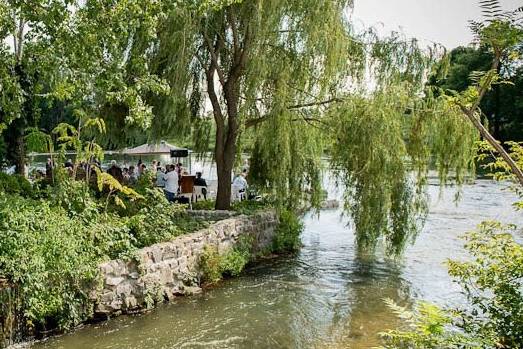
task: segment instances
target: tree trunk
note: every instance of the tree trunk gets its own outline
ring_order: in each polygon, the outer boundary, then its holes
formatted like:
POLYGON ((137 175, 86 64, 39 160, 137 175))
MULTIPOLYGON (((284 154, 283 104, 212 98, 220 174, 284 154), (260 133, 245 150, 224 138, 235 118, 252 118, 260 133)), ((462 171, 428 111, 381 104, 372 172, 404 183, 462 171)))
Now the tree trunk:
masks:
POLYGON ((483 138, 498 152, 503 159, 508 165, 515 176, 520 185, 523 186, 523 172, 518 166, 508 153, 502 146, 489 132, 475 115, 473 110, 471 110, 461 107, 463 112, 469 119, 476 128, 480 133, 483 138))
POLYGON ((215 156, 217 167, 218 185, 216 203, 215 208, 218 210, 230 210, 231 206, 231 184, 232 172, 235 160, 237 141, 236 132, 229 126, 226 133, 223 127, 219 127, 220 131, 217 132, 217 138, 215 148, 215 156))
POLYGON ((15 144, 15 163, 16 173, 20 175, 24 175, 25 177, 25 145, 24 136, 25 135, 21 134, 16 137, 15 144))
MULTIPOLYGON (((217 165, 218 185, 215 209, 220 210, 229 210, 231 207, 231 188, 232 166, 228 166, 226 162, 221 162, 217 161, 217 165)), ((216 148, 215 151, 216 157, 220 153, 224 157, 226 157, 223 149, 216 148)))

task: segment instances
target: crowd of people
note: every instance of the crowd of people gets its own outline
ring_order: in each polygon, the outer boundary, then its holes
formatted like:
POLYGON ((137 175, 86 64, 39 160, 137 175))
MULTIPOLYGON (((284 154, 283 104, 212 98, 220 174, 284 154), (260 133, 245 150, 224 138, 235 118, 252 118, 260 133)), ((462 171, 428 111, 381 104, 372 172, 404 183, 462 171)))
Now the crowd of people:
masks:
MULTIPOLYGON (((151 173, 155 175, 154 183, 156 187, 163 189, 165 196, 169 202, 186 202, 186 197, 182 194, 194 194, 194 188, 198 189, 196 196, 200 196, 207 200, 207 182, 202 176, 202 172, 196 172, 196 176, 191 176, 189 172, 184 168, 182 163, 168 164, 163 167, 159 161, 153 160, 149 168, 140 158, 136 166, 132 165, 125 167, 119 166, 116 160, 112 160, 109 167, 106 172, 122 184, 130 186, 134 185, 144 173, 151 173), (188 184, 188 188, 182 188, 184 183, 188 184)), ((248 167, 244 166, 241 172, 235 175, 231 183, 232 189, 232 199, 236 201, 246 200, 247 196, 248 183, 247 181, 248 167)), ((53 162, 49 158, 46 167, 46 176, 50 176, 54 168, 53 162)), ((68 159, 63 166, 72 174, 74 168, 74 164, 72 160, 68 159)), ((77 172, 87 171, 89 167, 85 164, 81 164, 77 166, 77 172)), ((102 168, 100 163, 96 162, 94 165, 100 169, 102 168)))

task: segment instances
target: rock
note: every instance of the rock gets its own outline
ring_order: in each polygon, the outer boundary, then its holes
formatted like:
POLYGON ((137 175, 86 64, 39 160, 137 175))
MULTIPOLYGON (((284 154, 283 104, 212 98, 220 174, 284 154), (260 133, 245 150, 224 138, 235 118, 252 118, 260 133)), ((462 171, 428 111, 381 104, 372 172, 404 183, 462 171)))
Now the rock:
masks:
POLYGON ((124 298, 124 302, 126 310, 127 309, 133 309, 137 307, 138 303, 135 297, 133 296, 128 296, 124 298))
POLYGON ((124 277, 107 277, 105 281, 105 284, 109 286, 114 286, 118 285, 125 280, 124 277))
POLYGON ((117 295, 120 296, 124 295, 127 296, 131 294, 133 289, 130 283, 123 283, 119 285, 118 284, 116 291, 117 295))
POLYGON ((338 200, 333 199, 331 200, 327 200, 323 202, 322 201, 321 208, 324 209, 334 209, 339 208, 340 205, 338 200))
POLYGON ((189 296, 198 294, 202 293, 202 289, 200 287, 194 286, 184 286, 183 290, 183 294, 186 296, 189 296))
POLYGON ((114 260, 101 264, 99 268, 103 286, 101 289, 93 288, 92 295, 97 302, 95 311, 100 314, 113 315, 123 312, 133 312, 144 307, 145 297, 152 292, 163 294, 169 301, 180 295, 191 295, 201 293, 202 289, 198 287, 201 275, 200 266, 200 258, 206 246, 215 246, 220 253, 226 253, 237 243, 241 236, 252 236, 254 253, 261 251, 271 244, 278 222, 275 212, 271 211, 249 216, 244 215, 231 217, 231 213, 223 213, 227 219, 215 223, 206 228, 194 233, 178 237, 171 241, 150 246, 136 251, 134 259, 125 261, 121 260, 114 260))

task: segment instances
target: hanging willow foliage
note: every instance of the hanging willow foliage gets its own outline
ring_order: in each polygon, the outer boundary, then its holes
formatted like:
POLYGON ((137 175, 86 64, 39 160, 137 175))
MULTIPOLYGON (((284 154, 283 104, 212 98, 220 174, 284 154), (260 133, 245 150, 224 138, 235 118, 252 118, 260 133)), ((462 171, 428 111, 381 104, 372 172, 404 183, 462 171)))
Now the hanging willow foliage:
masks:
POLYGON ((336 132, 336 140, 332 147, 332 164, 337 177, 345 188, 345 206, 354 222, 359 250, 373 251, 381 237, 385 238, 388 253, 399 254, 408 242, 413 240, 419 230, 427 209, 424 186, 427 182, 428 170, 431 164, 436 166, 442 184, 452 173, 456 183, 464 183, 465 177, 473 171, 474 145, 478 135, 463 119, 457 110, 452 109, 443 99, 434 99, 429 96, 414 101, 409 95, 409 85, 397 85, 378 92, 369 97, 353 97, 330 111, 336 132))
MULTIPOLYGON (((120 79, 111 79, 109 84, 102 84, 104 99, 95 101, 109 117, 117 115, 108 125, 111 137, 146 136, 150 139, 185 136, 193 129, 198 148, 206 149, 213 135, 219 182, 217 202, 221 208, 229 207, 231 170, 240 152, 251 150, 251 173, 258 184, 275 194, 281 204, 295 209, 305 201, 315 207, 319 207, 322 191, 322 154, 331 154, 331 166, 345 191, 345 207, 355 224, 358 247, 362 250, 373 250, 384 237, 389 252, 397 255, 414 236, 424 215, 424 191, 429 165, 435 164, 443 182, 452 174, 460 184, 472 166, 472 144, 477 135, 445 101, 423 90, 425 79, 439 53, 437 47, 422 50, 416 41, 405 40, 399 33, 381 40, 373 30, 357 34, 349 21, 350 0, 304 0, 192 1, 144 0, 132 1, 137 11, 126 11, 126 6, 116 6, 122 18, 129 22, 103 32, 119 38, 104 50, 92 53, 107 57, 107 72, 118 71, 120 79)), ((87 0, 86 10, 92 24, 113 14, 102 0, 87 0), (90 7, 108 12, 106 17, 100 16, 90 7)))

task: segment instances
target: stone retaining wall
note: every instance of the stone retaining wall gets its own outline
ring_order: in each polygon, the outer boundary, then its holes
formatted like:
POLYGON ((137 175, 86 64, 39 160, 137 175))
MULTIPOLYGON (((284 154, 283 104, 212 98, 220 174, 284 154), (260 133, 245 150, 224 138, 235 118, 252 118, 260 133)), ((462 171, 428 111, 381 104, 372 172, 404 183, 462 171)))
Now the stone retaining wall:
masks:
POLYGON ((102 316, 139 311, 165 299, 169 300, 177 296, 192 294, 200 291, 200 280, 201 274, 199 268, 200 257, 206 245, 216 246, 220 254, 224 253, 231 249, 242 235, 250 235, 254 237, 254 252, 259 252, 268 247, 272 242, 278 223, 277 215, 273 211, 268 211, 249 216, 242 215, 216 222, 207 228, 194 233, 178 237, 172 241, 158 244, 137 251, 135 261, 113 260, 100 265, 100 284, 96 291, 91 292, 91 299, 95 301, 95 315, 102 316))

